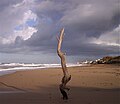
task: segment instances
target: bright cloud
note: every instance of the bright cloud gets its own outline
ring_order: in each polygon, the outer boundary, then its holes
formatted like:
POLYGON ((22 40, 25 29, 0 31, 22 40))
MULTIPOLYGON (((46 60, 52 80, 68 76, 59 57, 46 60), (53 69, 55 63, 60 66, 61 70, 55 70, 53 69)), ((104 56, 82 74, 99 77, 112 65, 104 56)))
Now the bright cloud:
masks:
POLYGON ((37 32, 37 29, 36 29, 32 27, 28 27, 30 26, 26 27, 25 28, 21 30, 17 30, 17 32, 15 29, 14 34, 15 38, 18 36, 22 37, 25 41, 26 40, 30 38, 33 34, 33 33, 37 32))
POLYGON ((37 15, 30 10, 28 10, 28 11, 24 13, 23 20, 21 20, 20 25, 21 25, 20 30, 18 26, 18 29, 14 30, 14 37, 16 38, 18 36, 22 37, 25 41, 26 40, 30 38, 33 34, 33 33, 37 32, 37 29, 34 27, 29 26, 30 24, 28 24, 28 21, 32 23, 31 24, 33 24, 37 22, 37 15))
POLYGON ((97 39, 94 38, 92 41, 92 43, 98 44, 101 45, 116 46, 119 46, 120 48, 120 25, 112 31, 107 32, 103 34, 97 39))
POLYGON ((20 24, 27 24, 25 23, 29 20, 37 21, 37 15, 30 10, 26 11, 24 14, 23 19, 22 19, 20 24))
POLYGON ((1 20, 4 18, 5 19, 6 17, 11 19, 7 19, 2 21, 1 22, 0 27, 1 27, 0 30, 1 34, 0 35, 1 42, 0 43, 3 44, 7 44, 14 43, 15 40, 17 36, 23 37, 21 38, 25 40, 29 38, 33 35, 33 33, 37 32, 37 29, 34 27, 37 23, 37 15, 32 11, 32 7, 34 4, 34 0, 28 1, 30 0, 23 0, 23 1, 5 8, 5 10, 1 12, 0 19, 1 20), (4 15, 4 14, 6 14, 5 18, 4 15))

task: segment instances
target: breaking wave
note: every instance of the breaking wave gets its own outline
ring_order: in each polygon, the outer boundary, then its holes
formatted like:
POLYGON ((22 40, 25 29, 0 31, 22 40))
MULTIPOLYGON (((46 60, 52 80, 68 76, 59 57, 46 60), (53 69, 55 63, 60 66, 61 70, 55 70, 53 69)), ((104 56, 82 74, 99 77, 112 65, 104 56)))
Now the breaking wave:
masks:
MULTIPOLYGON (((30 63, 32 64, 18 63, 0 63, 0 76, 6 74, 12 73, 16 71, 29 70, 43 69, 48 68, 57 68, 61 67, 61 64, 38 64, 30 63)), ((67 64, 67 67, 82 66, 84 65, 80 64, 73 64, 69 63, 71 64, 67 64)))

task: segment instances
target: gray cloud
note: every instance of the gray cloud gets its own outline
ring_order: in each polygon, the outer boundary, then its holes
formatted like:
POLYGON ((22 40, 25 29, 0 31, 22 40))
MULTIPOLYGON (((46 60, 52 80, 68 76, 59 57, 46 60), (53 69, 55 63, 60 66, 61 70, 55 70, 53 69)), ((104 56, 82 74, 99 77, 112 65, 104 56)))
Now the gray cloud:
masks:
MULTIPOLYGON (((68 0, 70 1, 64 0, 44 0, 38 1, 40 0, 35 0, 33 5, 31 5, 32 7, 32 11, 36 14, 38 18, 38 22, 36 26, 34 26, 38 31, 32 35, 29 39, 25 40, 18 36, 15 41, 14 43, 9 44, 5 45, 1 44, 0 47, 1 48, 0 52, 9 52, 13 53, 22 52, 44 52, 49 54, 50 53, 56 53, 56 48, 57 44, 56 35, 60 34, 59 33, 59 30, 63 27, 65 27, 65 36, 63 44, 63 48, 69 56, 74 56, 79 55, 87 57, 91 56, 95 56, 114 55, 118 54, 119 50, 119 46, 112 45, 106 44, 107 45, 99 44, 98 44, 92 41, 95 40, 105 41, 107 40, 100 37, 105 36, 103 37, 108 38, 106 34, 108 34, 109 39, 115 37, 112 42, 114 42, 118 41, 117 44, 120 44, 118 40, 119 35, 112 31, 119 27, 120 21, 119 22, 120 14, 118 0, 68 0)), ((20 1, 14 0, 12 1, 14 2, 8 2, 0 4, 2 9, 0 12, 0 22, 4 25, 0 25, 1 29, 0 30, 1 34, 0 35, 2 38, 4 34, 12 34, 11 30, 13 30, 10 28, 14 28, 18 21, 19 20, 21 19, 23 14, 26 10, 27 6, 22 6, 14 10, 16 14, 17 15, 11 15, 8 13, 14 9, 7 5, 10 5, 17 4, 15 3, 20 3, 20 1), (7 15, 7 16, 5 19, 5 15, 7 15), (9 18, 8 20, 7 18, 8 16, 9 18)))

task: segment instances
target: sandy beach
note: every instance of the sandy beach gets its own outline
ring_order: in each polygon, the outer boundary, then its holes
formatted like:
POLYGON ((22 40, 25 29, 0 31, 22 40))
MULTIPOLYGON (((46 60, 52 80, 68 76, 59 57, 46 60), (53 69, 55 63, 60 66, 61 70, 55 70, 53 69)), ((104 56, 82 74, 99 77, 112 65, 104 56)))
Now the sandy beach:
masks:
POLYGON ((101 64, 103 65, 94 65, 78 67, 74 67, 68 68, 70 73, 72 76, 72 78, 68 85, 70 87, 70 91, 68 93, 69 98, 67 101, 63 100, 60 92, 58 87, 61 81, 62 76, 62 69, 60 68, 47 69, 41 70, 37 70, 19 71, 11 74, 0 76, 0 104, 119 104, 120 94, 119 90, 120 88, 120 66, 118 65, 105 65, 101 64))

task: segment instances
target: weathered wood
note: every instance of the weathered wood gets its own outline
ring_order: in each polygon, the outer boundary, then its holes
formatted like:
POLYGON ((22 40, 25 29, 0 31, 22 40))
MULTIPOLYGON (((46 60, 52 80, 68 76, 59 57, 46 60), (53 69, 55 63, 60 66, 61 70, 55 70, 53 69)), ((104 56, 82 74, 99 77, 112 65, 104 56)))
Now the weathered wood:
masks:
POLYGON ((71 80, 71 76, 68 72, 68 70, 66 66, 65 52, 64 54, 61 50, 61 45, 63 40, 64 34, 64 28, 60 31, 60 35, 61 36, 57 37, 58 43, 57 49, 57 53, 61 60, 61 64, 63 72, 63 77, 61 82, 62 82, 59 87, 61 92, 63 96, 63 99, 66 100, 68 99, 68 96, 65 90, 69 90, 70 89, 66 87, 66 84, 71 80))

